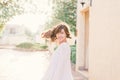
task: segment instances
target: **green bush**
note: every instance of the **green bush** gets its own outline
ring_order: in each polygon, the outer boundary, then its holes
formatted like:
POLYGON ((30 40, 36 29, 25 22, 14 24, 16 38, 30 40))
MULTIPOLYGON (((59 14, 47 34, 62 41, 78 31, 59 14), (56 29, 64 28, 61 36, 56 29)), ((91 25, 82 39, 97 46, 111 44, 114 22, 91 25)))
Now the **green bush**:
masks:
POLYGON ((24 42, 25 43, 21 43, 17 45, 16 46, 16 47, 29 49, 30 48, 32 48, 33 44, 32 43, 24 42))
POLYGON ((70 46, 71 48, 71 59, 72 63, 76 64, 76 45, 72 45, 70 46))
POLYGON ((23 43, 19 43, 21 44, 16 45, 16 47, 25 49, 38 50, 44 50, 48 48, 49 47, 45 44, 36 43, 32 44, 34 43, 25 42, 23 43))
POLYGON ((48 46, 46 45, 42 45, 41 48, 44 49, 48 48, 48 46))
POLYGON ((49 47, 45 44, 43 44, 35 43, 33 47, 33 48, 42 49, 47 49, 49 47))

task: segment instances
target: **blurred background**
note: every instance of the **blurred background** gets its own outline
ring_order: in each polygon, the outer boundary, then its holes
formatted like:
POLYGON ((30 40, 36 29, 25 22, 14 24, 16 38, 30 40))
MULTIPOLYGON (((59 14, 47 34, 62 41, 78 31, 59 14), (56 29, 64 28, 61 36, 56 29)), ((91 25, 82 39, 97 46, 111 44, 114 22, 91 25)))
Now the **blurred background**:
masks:
POLYGON ((73 54, 71 56, 72 62, 75 63, 75 58, 76 48, 75 43, 76 45, 76 14, 77 4, 77 0, 0 0, 0 44, 1 48, 7 46, 14 47, 14 49, 25 50, 50 50, 51 52, 55 49, 56 45, 54 43, 51 49, 51 44, 49 40, 41 38, 41 34, 42 32, 52 28, 53 27, 57 24, 61 22, 63 22, 68 23, 71 34, 72 39, 70 40, 68 40, 73 51, 72 50, 73 54))
POLYGON ((46 62, 46 57, 48 57, 48 53, 52 53, 56 48, 55 44, 50 42, 49 39, 47 39, 41 38, 41 33, 50 29, 60 22, 64 22, 68 24, 71 34, 72 39, 69 39, 68 41, 70 45, 71 49, 71 53, 72 71, 76 71, 73 73, 75 80, 120 80, 120 39, 120 8, 119 10, 120 4, 120 0, 0 0, 0 80, 14 80, 32 80, 37 76, 35 80, 39 80, 39 75, 41 71, 45 66, 43 66, 46 62), (21 77, 26 71, 26 75, 22 78, 26 77, 26 79, 21 79, 21 77), (29 74, 30 72, 28 72, 32 70, 36 70, 31 72, 33 74, 29 74), (33 75, 33 79, 28 76, 33 75), (18 72, 15 73, 15 68, 18 72), (39 71, 37 70, 42 66, 39 71), (10 78, 6 79, 6 77, 7 76, 10 78), (34 75, 34 72, 38 73, 34 75), (76 74, 76 72, 80 74, 80 75, 76 74), (17 78, 18 79, 13 79, 13 78, 17 78), (35 65, 34 67, 31 65, 35 65), (16 75, 18 76, 14 76, 14 74, 16 75), (39 62, 42 61, 44 62, 39 62))

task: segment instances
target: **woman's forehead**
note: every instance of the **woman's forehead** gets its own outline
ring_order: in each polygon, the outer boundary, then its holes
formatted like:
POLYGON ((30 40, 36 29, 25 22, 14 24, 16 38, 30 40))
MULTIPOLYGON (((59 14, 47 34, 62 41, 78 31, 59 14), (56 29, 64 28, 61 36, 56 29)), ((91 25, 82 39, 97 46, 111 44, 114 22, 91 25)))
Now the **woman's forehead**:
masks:
POLYGON ((66 30, 62 29, 58 32, 66 32, 64 31, 66 30))

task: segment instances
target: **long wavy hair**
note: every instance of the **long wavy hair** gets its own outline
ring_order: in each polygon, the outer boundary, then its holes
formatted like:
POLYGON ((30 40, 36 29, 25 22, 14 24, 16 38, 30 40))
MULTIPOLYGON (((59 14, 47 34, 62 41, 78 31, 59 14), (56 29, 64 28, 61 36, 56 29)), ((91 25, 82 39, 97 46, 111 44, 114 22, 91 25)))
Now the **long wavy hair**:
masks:
POLYGON ((52 40, 50 41, 55 41, 56 39, 56 34, 60 32, 61 32, 62 28, 64 30, 66 34, 66 38, 71 38, 70 35, 69 29, 68 28, 66 24, 61 24, 63 23, 59 24, 56 26, 51 30, 45 31, 47 32, 42 33, 43 36, 41 37, 46 38, 50 38, 52 40))

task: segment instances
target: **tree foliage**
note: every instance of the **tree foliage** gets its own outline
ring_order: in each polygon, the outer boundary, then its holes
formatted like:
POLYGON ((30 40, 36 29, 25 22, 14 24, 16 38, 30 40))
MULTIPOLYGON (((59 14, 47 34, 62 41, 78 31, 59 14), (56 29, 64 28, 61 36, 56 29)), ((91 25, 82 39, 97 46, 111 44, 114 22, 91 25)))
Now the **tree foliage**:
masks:
POLYGON ((21 5, 19 5, 18 1, 20 0, 0 0, 0 33, 4 25, 9 19, 18 14, 21 14, 23 11, 23 9, 21 5))
POLYGON ((77 3, 76 5, 77 1, 78 0, 72 0, 68 1, 58 1, 56 2, 56 6, 54 8, 54 17, 61 20, 61 21, 65 22, 70 26, 70 30, 74 33, 76 32, 76 15, 77 3))
POLYGON ((44 26, 45 28, 45 30, 47 30, 53 27, 63 21, 59 20, 61 19, 51 18, 53 19, 48 19, 48 20, 44 26))

